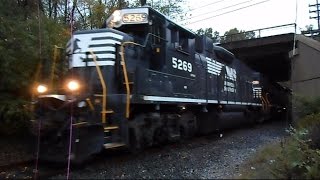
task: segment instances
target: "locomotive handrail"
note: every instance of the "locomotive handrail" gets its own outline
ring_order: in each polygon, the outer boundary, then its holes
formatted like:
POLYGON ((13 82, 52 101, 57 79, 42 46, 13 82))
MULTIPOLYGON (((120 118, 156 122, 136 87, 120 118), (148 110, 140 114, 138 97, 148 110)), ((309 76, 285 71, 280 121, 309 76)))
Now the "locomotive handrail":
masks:
POLYGON ((57 55, 58 57, 57 53, 58 55, 58 49, 62 49, 64 48, 54 45, 53 61, 52 63, 50 77, 50 87, 54 87, 54 76, 57 60, 58 62, 57 55))
POLYGON ((270 102, 268 98, 269 93, 266 93, 265 97, 266 96, 265 98, 268 106, 269 107, 270 106, 270 102))
POLYGON ((261 95, 262 103, 263 111, 265 112, 269 110, 270 103, 269 105, 268 99, 267 101, 266 98, 262 96, 261 95))
POLYGON ((107 89, 102 73, 100 68, 96 60, 96 56, 93 52, 92 50, 89 50, 92 56, 93 56, 93 60, 95 64, 97 70, 98 76, 99 76, 103 91, 102 109, 102 123, 106 123, 106 112, 107 114, 106 107, 106 99, 107 89))
POLYGON ((121 60, 121 64, 123 68, 124 77, 125 81, 126 89, 126 118, 129 118, 130 116, 130 88, 128 78, 127 70, 124 55, 125 57, 125 54, 124 47, 129 44, 131 44, 142 47, 146 47, 142 45, 134 42, 128 41, 122 43, 120 48, 121 60))
POLYGON ((146 47, 148 42, 148 41, 151 35, 152 36, 158 38, 166 42, 169 42, 167 40, 161 37, 151 33, 148 33, 145 41, 143 45, 141 45, 139 46, 146 47))

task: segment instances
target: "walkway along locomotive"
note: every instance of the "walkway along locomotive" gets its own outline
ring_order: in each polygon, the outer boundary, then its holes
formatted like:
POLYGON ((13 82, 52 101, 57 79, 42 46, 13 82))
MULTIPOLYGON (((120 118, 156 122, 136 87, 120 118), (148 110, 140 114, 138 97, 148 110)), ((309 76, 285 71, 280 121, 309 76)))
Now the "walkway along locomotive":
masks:
POLYGON ((148 6, 117 10, 107 19, 104 29, 88 30, 75 32, 67 45, 67 55, 69 70, 59 88, 53 89, 43 85, 38 86, 38 95, 35 105, 35 123, 41 122, 40 158, 56 161, 62 161, 68 159, 69 133, 72 132, 72 161, 80 162, 88 158, 92 154, 100 152, 102 148, 113 148, 124 146, 132 150, 137 150, 145 147, 170 141, 176 141, 182 138, 192 137, 196 133, 209 133, 219 129, 227 127, 231 124, 237 125, 246 121, 262 120, 266 118, 270 111, 271 106, 263 86, 264 80, 260 74, 253 71, 234 57, 234 55, 221 47, 213 45, 213 40, 205 36, 199 36, 171 21, 164 15, 148 6))

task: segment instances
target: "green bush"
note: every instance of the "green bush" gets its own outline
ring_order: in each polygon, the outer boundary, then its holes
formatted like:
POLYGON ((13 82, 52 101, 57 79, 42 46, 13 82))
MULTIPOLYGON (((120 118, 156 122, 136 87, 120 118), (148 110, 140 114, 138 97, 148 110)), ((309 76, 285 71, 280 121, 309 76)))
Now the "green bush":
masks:
POLYGON ((240 178, 256 178, 279 179, 320 179, 320 103, 320 98, 316 98, 312 100, 305 98, 299 98, 296 102, 297 113, 300 118, 296 123, 296 128, 290 127, 288 133, 291 135, 283 141, 283 142, 269 145, 258 152, 241 170, 241 174, 240 178))
POLYGON ((319 149, 320 147, 320 113, 316 113, 318 114, 311 114, 306 116, 300 120, 297 124, 297 128, 300 130, 306 129, 309 133, 308 134, 308 138, 312 140, 310 143, 310 147, 314 149, 317 148, 319 149))
POLYGON ((308 115, 315 114, 320 112, 320 97, 314 97, 316 98, 298 96, 296 95, 293 100, 293 106, 295 113, 295 117, 296 115, 298 120, 299 119, 303 118, 308 115))
POLYGON ((296 130, 293 128, 291 128, 287 131, 291 134, 290 138, 286 139, 284 142, 270 145, 264 148, 257 153, 241 170, 241 174, 240 178, 269 179, 320 179, 320 150, 316 148, 310 148, 310 144, 312 141, 309 137, 309 131, 305 129, 300 130, 296 130))
POLYGON ((26 101, 19 99, 7 99, 9 98, 2 99, 0 97, 0 134, 5 135, 7 135, 22 134, 27 132, 27 129, 30 118, 30 113, 25 106, 26 102, 26 101))

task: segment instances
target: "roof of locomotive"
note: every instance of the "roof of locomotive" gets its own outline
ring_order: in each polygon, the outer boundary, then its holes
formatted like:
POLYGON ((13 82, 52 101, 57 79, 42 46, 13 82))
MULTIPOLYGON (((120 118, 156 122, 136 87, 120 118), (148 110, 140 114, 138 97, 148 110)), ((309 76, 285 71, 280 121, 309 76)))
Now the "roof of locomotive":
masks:
POLYGON ((155 13, 165 19, 173 25, 179 28, 180 29, 184 30, 184 31, 189 33, 194 36, 198 35, 197 34, 190 30, 186 28, 181 25, 180 25, 172 20, 166 15, 155 9, 150 6, 146 5, 140 7, 124 8, 122 9, 134 9, 147 8, 154 13, 155 13))

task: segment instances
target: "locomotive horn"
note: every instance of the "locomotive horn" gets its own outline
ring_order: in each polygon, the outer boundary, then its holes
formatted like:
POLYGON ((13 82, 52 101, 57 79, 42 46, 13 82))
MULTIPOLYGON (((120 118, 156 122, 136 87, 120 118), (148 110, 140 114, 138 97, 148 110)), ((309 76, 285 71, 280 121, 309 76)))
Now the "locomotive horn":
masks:
POLYGON ((146 0, 140 0, 141 7, 142 5, 143 7, 146 3, 146 0))

